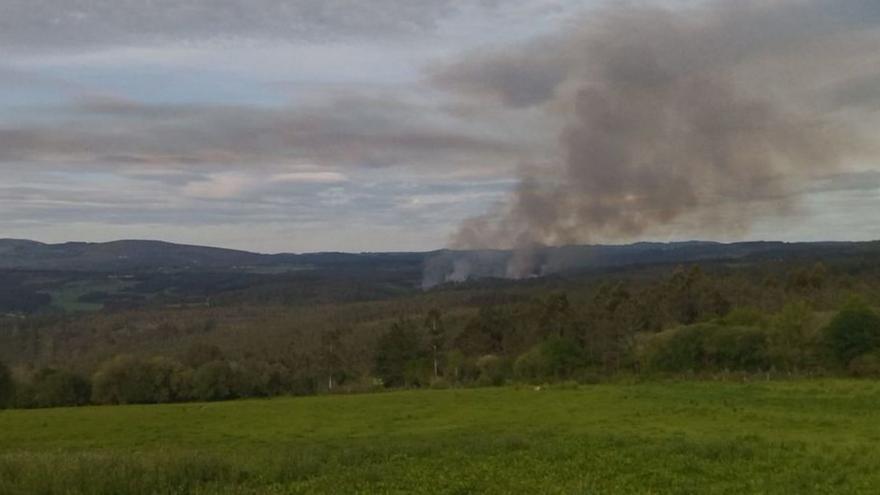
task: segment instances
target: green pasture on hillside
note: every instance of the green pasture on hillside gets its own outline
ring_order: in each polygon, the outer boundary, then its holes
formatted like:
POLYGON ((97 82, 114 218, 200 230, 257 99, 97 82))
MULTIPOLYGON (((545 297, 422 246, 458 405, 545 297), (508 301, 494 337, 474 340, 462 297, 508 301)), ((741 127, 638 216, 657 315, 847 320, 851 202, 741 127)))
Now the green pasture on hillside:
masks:
POLYGON ((880 486, 880 382, 849 380, 736 383, 699 381, 593 385, 536 389, 532 387, 410 391, 363 395, 305 397, 213 403, 0 411, 0 494, 121 494, 443 493, 454 494, 481 493, 691 493, 696 494, 787 493, 877 493, 880 486))

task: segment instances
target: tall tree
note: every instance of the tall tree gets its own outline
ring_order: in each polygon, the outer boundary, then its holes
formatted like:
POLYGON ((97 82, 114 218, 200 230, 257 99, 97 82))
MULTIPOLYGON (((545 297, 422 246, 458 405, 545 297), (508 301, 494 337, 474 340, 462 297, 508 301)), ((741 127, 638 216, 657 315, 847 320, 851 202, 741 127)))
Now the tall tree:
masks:
POLYGON ((425 325, 427 332, 432 353, 433 367, 433 372, 434 378, 439 378, 439 357, 442 349, 445 344, 446 333, 439 310, 433 309, 429 311, 425 321, 425 325))
POLYGON ((407 372, 412 363, 420 357, 421 351, 420 339, 413 326, 408 320, 401 319, 393 323, 388 331, 378 339, 375 360, 375 371, 377 376, 382 379, 383 383, 386 387, 402 386, 407 384, 407 372))
POLYGON ((549 296, 543 301, 539 321, 539 332, 542 337, 568 337, 572 331, 573 321, 572 309, 566 293, 557 293, 549 296))
POLYGON ((511 332, 512 324, 508 315, 500 309, 494 306, 485 306, 480 309, 477 315, 468 322, 462 333, 457 336, 455 344, 461 351, 468 355, 502 354, 504 347, 505 336, 511 332))
POLYGON ((342 338, 345 330, 336 327, 331 330, 321 335, 320 364, 327 379, 328 390, 332 391, 338 380, 335 375, 340 374, 343 363, 342 352, 342 338))

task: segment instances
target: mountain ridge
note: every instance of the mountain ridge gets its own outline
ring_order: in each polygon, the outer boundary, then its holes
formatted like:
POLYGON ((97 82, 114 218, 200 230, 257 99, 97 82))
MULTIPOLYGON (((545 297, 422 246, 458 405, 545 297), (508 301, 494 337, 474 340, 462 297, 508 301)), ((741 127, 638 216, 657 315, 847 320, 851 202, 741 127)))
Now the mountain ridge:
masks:
MULTIPOLYGON (((294 265, 339 266, 343 265, 404 262, 408 264, 424 262, 428 270, 446 260, 451 265, 486 265, 479 269, 466 271, 476 276, 509 276, 505 271, 517 251, 502 249, 472 250, 440 249, 429 251, 371 252, 351 252, 331 251, 300 253, 261 253, 229 248, 176 243, 149 239, 124 239, 106 242, 82 242, 46 243, 25 239, 2 238, 0 242, 0 269, 91 271, 105 272, 168 269, 172 268, 194 270, 233 269, 247 266, 294 265)), ((753 241, 728 243, 694 240, 675 242, 639 242, 628 244, 571 245, 552 247, 536 247, 528 253, 534 266, 531 276, 591 266, 609 266, 672 261, 692 261, 733 258, 777 251, 782 255, 831 249, 858 249, 864 246, 877 246, 879 241, 856 242, 838 241, 805 242, 753 241)), ((467 279, 454 275, 451 280, 467 279)), ((454 266, 442 269, 455 271, 454 266)), ((441 282, 451 279, 443 276, 441 282)))

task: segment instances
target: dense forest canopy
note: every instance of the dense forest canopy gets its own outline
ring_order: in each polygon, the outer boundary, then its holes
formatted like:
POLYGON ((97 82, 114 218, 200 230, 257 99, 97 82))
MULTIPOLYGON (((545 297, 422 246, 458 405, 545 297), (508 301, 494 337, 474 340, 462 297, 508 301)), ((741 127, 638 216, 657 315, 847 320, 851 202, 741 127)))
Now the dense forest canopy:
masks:
MULTIPOLYGON (((759 374, 763 375, 844 374, 871 376, 880 373, 880 321, 874 309, 880 302, 880 265, 876 253, 859 255, 763 257, 681 263, 666 263, 573 270, 527 280, 481 279, 443 285, 427 290, 401 284, 389 289, 388 278, 356 269, 306 278, 279 278, 268 284, 233 284, 200 300, 175 300, 173 291, 151 296, 151 304, 99 308, 89 311, 10 311, 0 322, 0 395, 6 405, 28 407, 101 403, 144 403, 371 390, 392 387, 443 387, 574 380, 588 382, 621 376, 759 374)), ((34 272, 4 272, 11 284, 34 276, 34 272)), ((214 273, 212 280, 216 285, 223 274, 214 273)))

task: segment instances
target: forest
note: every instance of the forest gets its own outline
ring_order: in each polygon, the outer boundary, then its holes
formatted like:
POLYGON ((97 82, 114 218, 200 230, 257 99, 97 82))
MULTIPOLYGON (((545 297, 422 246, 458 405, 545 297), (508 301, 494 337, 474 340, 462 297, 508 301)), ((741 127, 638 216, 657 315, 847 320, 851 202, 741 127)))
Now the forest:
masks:
POLYGON ((519 280, 482 279, 441 285, 429 290, 379 292, 327 302, 314 300, 287 302, 277 295, 305 289, 295 282, 257 287, 255 292, 228 292, 203 305, 173 304, 83 312, 8 314, 0 320, 0 395, 5 407, 32 408, 93 404, 128 404, 226 400, 238 398, 361 392, 401 388, 446 388, 575 382, 596 383, 623 376, 749 379, 800 376, 880 376, 880 267, 869 257, 638 265, 519 280))

